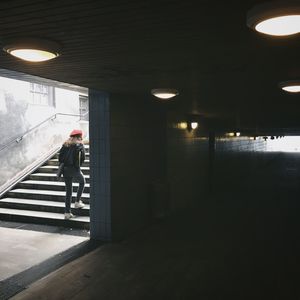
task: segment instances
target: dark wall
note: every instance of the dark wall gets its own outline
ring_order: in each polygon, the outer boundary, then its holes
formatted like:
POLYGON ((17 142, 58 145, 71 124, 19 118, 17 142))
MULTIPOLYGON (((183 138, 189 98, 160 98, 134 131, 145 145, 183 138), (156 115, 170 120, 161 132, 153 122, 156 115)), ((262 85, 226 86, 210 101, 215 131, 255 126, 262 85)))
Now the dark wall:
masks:
POLYGON ((254 281, 264 285, 268 282, 272 288, 278 286, 278 281, 285 277, 287 290, 293 290, 293 284, 289 285, 290 280, 289 273, 293 277, 297 269, 300 245, 299 236, 300 221, 299 216, 300 207, 299 196, 299 175, 300 157, 299 153, 265 152, 264 148, 265 142, 243 141, 233 141, 217 141, 215 167, 216 175, 214 185, 214 191, 210 199, 213 204, 207 215, 215 220, 216 231, 224 238, 224 249, 231 249, 230 253, 226 259, 232 259, 232 266, 237 265, 242 266, 252 278, 249 282, 254 281), (274 277, 269 275, 274 273, 274 277))
POLYGON ((232 138, 220 138, 216 138, 214 169, 214 173, 213 190, 217 193, 225 193, 230 192, 242 195, 255 195, 255 199, 267 199, 279 193, 283 193, 287 194, 296 190, 298 186, 300 172, 299 165, 300 157, 299 153, 281 152, 271 152, 267 151, 268 146, 272 141, 265 141, 262 139, 252 140, 248 137, 232 138))
POLYGON ((215 200, 228 212, 234 211, 239 215, 248 214, 247 207, 252 206, 252 212, 256 210, 254 206, 280 183, 284 168, 280 164, 281 154, 266 152, 266 142, 262 139, 253 140, 248 137, 242 137, 228 138, 215 136, 214 148, 209 141, 208 131, 203 128, 201 122, 198 129, 192 130, 182 129, 177 125, 185 119, 171 112, 166 113, 166 107, 150 99, 146 102, 140 101, 138 97, 128 97, 116 95, 110 95, 110 150, 111 164, 110 168, 111 188, 111 194, 112 240, 121 239, 137 231, 145 226, 155 217, 178 211, 196 204, 205 205, 209 202, 214 208, 215 200), (251 200, 251 193, 256 196, 255 201, 251 200))
POLYGON ((165 114, 162 108, 150 99, 148 102, 142 101, 137 97, 128 97, 112 95, 110 99, 110 106, 111 116, 110 125, 111 141, 111 194, 112 216, 112 236, 114 240, 123 238, 143 227, 148 223, 151 217, 151 207, 153 183, 165 180, 165 158, 166 154, 165 123, 165 114))
POLYGON ((227 203, 229 207, 237 203, 230 201, 236 196, 255 194, 258 199, 260 195, 267 194, 274 189, 274 186, 278 186, 283 169, 277 167, 280 160, 280 154, 273 152, 266 152, 267 143, 261 138, 254 140, 249 137, 239 137, 227 138, 219 136, 215 136, 214 148, 209 142, 209 134, 202 130, 200 123, 198 130, 190 131, 179 129, 177 125, 180 119, 173 116, 168 120, 168 157, 167 162, 168 180, 170 188, 170 208, 174 211, 197 204, 205 207, 211 201, 210 205, 214 205, 216 201, 220 203, 227 203))
POLYGON ((186 129, 181 129, 178 125, 186 119, 186 118, 169 113, 168 118, 167 141, 168 156, 167 157, 167 168, 168 180, 170 191, 170 207, 171 211, 176 211, 190 206, 197 202, 205 201, 208 181, 207 177, 208 171, 208 139, 202 129, 201 123, 197 129, 189 131, 186 129))
POLYGON ((216 137, 215 150, 215 157, 213 167, 214 168, 213 188, 219 192, 237 190, 251 188, 255 188, 255 177, 265 166, 269 161, 273 155, 267 155, 266 150, 266 142, 262 139, 253 140, 248 137, 234 137, 232 138, 216 137))

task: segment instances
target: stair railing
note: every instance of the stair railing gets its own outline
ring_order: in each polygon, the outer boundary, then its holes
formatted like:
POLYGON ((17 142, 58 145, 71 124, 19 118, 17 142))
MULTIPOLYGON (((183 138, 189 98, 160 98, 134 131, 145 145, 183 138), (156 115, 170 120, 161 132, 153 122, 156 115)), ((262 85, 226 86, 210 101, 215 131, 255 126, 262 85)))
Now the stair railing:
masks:
POLYGON ((50 150, 50 151, 33 163, 31 164, 22 171, 9 180, 9 181, 2 186, 1 185, 0 194, 0 199, 9 191, 15 186, 23 180, 30 174, 32 173, 40 167, 56 153, 57 153, 60 148, 61 147, 57 147, 50 150))
MULTIPOLYGON (((2 186, 1 185, 0 194, 0 199, 14 186, 25 178, 31 173, 37 169, 42 165, 49 159, 58 151, 60 147, 55 147, 36 161, 31 164, 20 173, 15 176, 8 182, 2 186)), ((13 144, 16 143, 20 143, 23 139, 24 137, 38 128, 43 124, 51 120, 52 120, 56 119, 58 115, 62 115, 69 116, 78 117, 80 118, 88 114, 89 112, 84 113, 86 114, 76 114, 60 113, 56 113, 38 124, 31 128, 21 135, 16 138, 11 139, 9 142, 4 145, 0 145, 0 152, 9 147, 13 144)), ((80 119, 77 120, 80 121, 80 119)))
MULTIPOLYGON (((56 113, 38 124, 31 128, 21 135, 16 138, 11 139, 9 142, 3 145, 0 145, 0 152, 7 148, 11 146, 12 144, 21 142, 26 135, 35 130, 48 121, 56 119, 58 115, 62 115, 69 116, 77 117, 81 118, 89 113, 90 112, 86 112, 86 113, 81 115, 79 114, 58 113, 56 113)), ((80 120, 79 118, 78 122, 80 120)))

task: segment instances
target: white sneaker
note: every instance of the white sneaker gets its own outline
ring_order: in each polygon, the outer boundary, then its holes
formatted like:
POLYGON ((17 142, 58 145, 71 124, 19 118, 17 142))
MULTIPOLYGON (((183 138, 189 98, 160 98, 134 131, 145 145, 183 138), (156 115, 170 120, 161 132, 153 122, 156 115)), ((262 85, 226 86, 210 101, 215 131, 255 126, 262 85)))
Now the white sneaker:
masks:
POLYGON ((83 208, 85 205, 81 200, 77 202, 75 202, 75 208, 83 208))
POLYGON ((75 216, 71 213, 65 213, 64 216, 65 219, 69 219, 74 217, 75 216))

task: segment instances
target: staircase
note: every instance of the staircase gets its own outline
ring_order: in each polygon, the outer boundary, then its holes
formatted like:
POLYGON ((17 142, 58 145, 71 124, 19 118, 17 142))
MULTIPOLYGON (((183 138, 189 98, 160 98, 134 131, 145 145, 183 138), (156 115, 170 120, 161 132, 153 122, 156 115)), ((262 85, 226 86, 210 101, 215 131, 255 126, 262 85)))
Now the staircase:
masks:
POLYGON ((0 220, 29 223, 60 226, 74 228, 89 229, 89 211, 90 207, 89 203, 90 191, 89 181, 90 183, 89 156, 89 146, 85 144, 86 155, 86 159, 81 169, 86 180, 86 184, 81 199, 86 205, 83 209, 74 209, 74 199, 78 187, 78 183, 73 183, 73 202, 71 206, 74 218, 67 220, 64 219, 65 196, 65 185, 63 179, 56 178, 56 172, 58 168, 58 153, 56 154, 42 166, 33 173, 28 176, 21 182, 3 196, 0 200, 0 220))

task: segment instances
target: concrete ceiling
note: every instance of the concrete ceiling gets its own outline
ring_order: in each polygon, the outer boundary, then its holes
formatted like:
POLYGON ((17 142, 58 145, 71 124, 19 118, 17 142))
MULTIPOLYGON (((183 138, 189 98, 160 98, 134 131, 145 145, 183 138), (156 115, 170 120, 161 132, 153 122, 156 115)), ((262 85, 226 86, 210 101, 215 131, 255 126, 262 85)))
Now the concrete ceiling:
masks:
POLYGON ((246 26, 246 15, 248 10, 261 1, 253 0, 233 1, 189 0, 155 0, 151 1, 131 0, 103 0, 6 0, 0 2, 0 46, 4 46, 8 39, 20 37, 40 37, 57 41, 62 45, 61 56, 51 61, 35 64, 25 62, 12 57, 4 52, 0 52, 0 68, 17 71, 85 87, 108 91, 113 93, 136 94, 140 95, 141 101, 149 101, 149 92, 151 88, 162 87, 173 87, 179 90, 180 94, 173 102, 173 107, 180 110, 222 118, 232 117, 239 120, 239 125, 247 127, 300 128, 300 96, 284 94, 277 86, 279 81, 300 78, 300 35, 284 38, 275 38, 255 33, 246 26))

